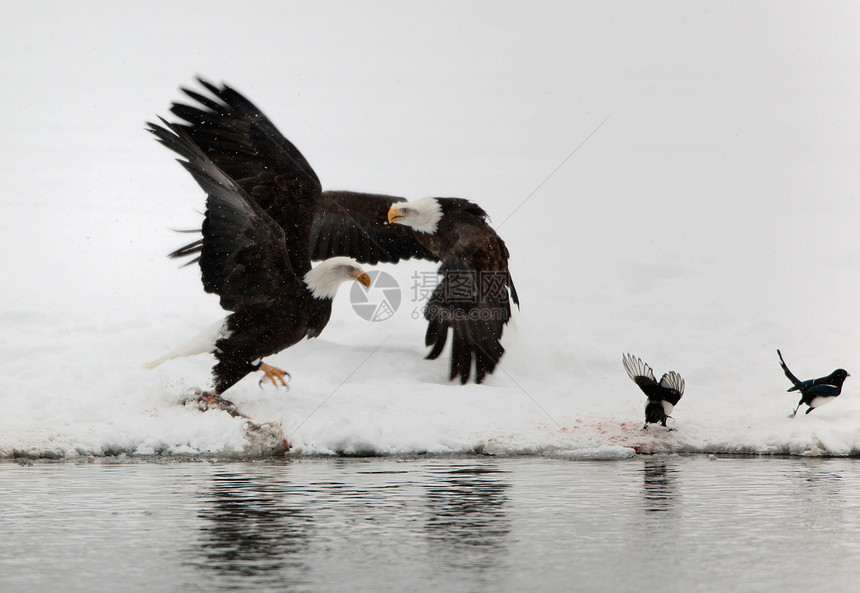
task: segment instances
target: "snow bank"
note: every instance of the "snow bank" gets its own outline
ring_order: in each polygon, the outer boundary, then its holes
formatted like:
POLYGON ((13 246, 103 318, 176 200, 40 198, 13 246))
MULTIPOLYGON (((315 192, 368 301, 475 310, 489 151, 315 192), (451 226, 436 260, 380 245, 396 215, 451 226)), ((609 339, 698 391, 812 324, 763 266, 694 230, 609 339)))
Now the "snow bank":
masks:
POLYGON ((693 370, 687 376, 687 393, 676 408, 672 432, 656 425, 642 431, 644 398, 623 371, 619 357, 607 352, 605 364, 590 363, 581 371, 577 362, 597 359, 592 350, 557 352, 563 336, 553 339, 546 318, 541 341, 531 342, 525 314, 508 340, 509 351, 500 370, 483 385, 447 383, 447 361, 423 361, 423 325, 408 318, 370 324, 341 309, 322 338, 302 344, 269 360, 294 374, 290 391, 258 386, 256 376, 245 379, 227 394, 253 422, 216 410, 202 412, 179 401, 194 389, 206 385, 212 358, 206 355, 168 361, 151 372, 141 366, 169 345, 156 328, 119 322, 109 328, 95 320, 72 323, 56 316, 21 315, 3 317, 3 414, 0 418, 0 457, 20 456, 62 458, 91 455, 210 455, 251 458, 281 455, 289 442, 289 455, 387 455, 442 454, 535 455, 577 459, 620 459, 639 453, 714 453, 814 455, 855 455, 860 453, 860 408, 849 378, 844 396, 809 415, 786 418, 795 403, 775 361, 762 371, 767 384, 732 392, 724 383, 699 379, 693 370), (30 344, 26 349, 11 345, 16 342, 30 344))

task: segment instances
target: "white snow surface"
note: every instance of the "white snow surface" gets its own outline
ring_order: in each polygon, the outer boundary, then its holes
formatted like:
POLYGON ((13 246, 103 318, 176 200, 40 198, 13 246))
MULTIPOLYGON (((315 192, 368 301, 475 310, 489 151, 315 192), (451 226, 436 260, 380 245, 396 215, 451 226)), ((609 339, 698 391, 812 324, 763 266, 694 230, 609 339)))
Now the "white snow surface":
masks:
POLYGON ((73 4, 18 3, 0 24, 4 89, 0 96, 0 230, 0 456, 199 455, 254 457, 276 454, 285 438, 293 455, 529 454, 578 459, 624 458, 639 452, 853 455, 860 453, 860 244, 856 237, 860 214, 860 8, 854 2, 802 3, 629 2, 575 4, 469 3, 258 3, 252 12, 237 4, 184 3, 98 4, 98 18, 73 4), (246 421, 219 411, 200 412, 178 402, 195 388, 206 388, 213 359, 209 354, 171 360, 149 371, 144 366, 224 317, 215 297, 202 292, 197 267, 180 268, 164 255, 190 239, 171 230, 199 226, 205 196, 169 153, 144 131, 144 122, 166 111, 197 74, 233 85, 258 104, 310 160, 326 188, 393 193, 413 199, 432 195, 469 197, 486 208, 512 253, 510 265, 523 304, 505 335, 506 356, 484 385, 448 383, 448 357, 427 362, 415 283, 436 268, 427 262, 381 266, 399 281, 404 299, 393 318, 371 324, 352 311, 344 285, 323 335, 266 360, 292 373, 291 390, 260 388, 252 375, 224 394, 264 428, 264 439, 249 435, 246 421), (620 358, 626 351, 643 358, 658 374, 677 370, 687 382, 669 431, 656 426, 642 432, 644 397, 625 374, 620 358), (797 401, 778 365, 776 347, 801 379, 826 375, 839 366, 853 373, 839 398, 812 414, 786 418, 797 401))

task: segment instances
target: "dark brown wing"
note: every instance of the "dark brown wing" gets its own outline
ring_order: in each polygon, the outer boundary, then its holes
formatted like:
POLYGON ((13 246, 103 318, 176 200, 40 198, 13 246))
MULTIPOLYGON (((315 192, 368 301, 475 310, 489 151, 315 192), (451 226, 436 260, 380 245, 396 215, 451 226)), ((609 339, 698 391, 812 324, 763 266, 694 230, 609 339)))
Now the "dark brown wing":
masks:
POLYGON ((305 288, 296 277, 290 262, 284 237, 284 230, 277 224, 228 176, 216 166, 200 149, 181 126, 172 125, 163 120, 166 128, 150 123, 149 130, 164 144, 187 160, 179 160, 207 194, 207 209, 202 229, 203 237, 199 261, 204 288, 207 292, 218 294, 222 308, 232 311, 267 305, 277 300, 281 307, 290 293, 297 293, 305 288))
POLYGON ((439 271, 442 278, 429 300, 424 314, 428 322, 425 344, 433 347, 426 358, 435 359, 441 354, 447 340, 448 328, 452 329, 452 344, 450 380, 459 377, 462 384, 468 383, 473 358, 475 362, 475 381, 480 384, 486 375, 493 372, 505 350, 500 342, 504 328, 511 316, 511 301, 519 303, 508 267, 509 254, 503 241, 483 220, 473 216, 453 214, 460 220, 445 222, 450 231, 439 230, 456 234, 457 240, 444 259, 439 271))
MULTIPOLYGON (((197 104, 174 103, 170 111, 187 123, 177 124, 187 131, 190 137, 226 175, 232 178, 284 231, 291 264, 297 275, 302 276, 311 268, 309 246, 311 227, 321 189, 320 181, 310 165, 300 152, 255 105, 238 92, 225 85, 218 87, 201 79, 197 79, 212 97, 187 89, 182 91, 197 104)), ((186 248, 194 253, 195 243, 186 248)))
POLYGON ((349 256, 361 262, 374 265, 380 262, 396 263, 403 259, 417 258, 438 261, 436 257, 416 240, 414 231, 407 226, 388 223, 387 213, 393 203, 404 201, 404 198, 386 195, 339 191, 327 191, 322 193, 318 203, 310 236, 311 258, 317 260, 338 256, 349 256))

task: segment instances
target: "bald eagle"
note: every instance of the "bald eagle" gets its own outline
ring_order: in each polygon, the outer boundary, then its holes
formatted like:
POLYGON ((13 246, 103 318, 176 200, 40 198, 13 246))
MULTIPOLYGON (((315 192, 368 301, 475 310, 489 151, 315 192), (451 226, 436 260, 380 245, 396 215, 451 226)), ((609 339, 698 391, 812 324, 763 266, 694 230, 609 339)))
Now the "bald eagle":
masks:
MULTIPOLYGON (((284 228, 294 268, 308 261, 344 255, 365 264, 392 263, 415 258, 439 262, 440 282, 431 295, 424 312, 428 325, 424 343, 431 349, 426 358, 435 359, 442 353, 450 328, 452 339, 450 379, 460 378, 462 384, 469 382, 473 359, 475 363, 475 380, 478 384, 495 369, 504 351, 500 342, 504 328, 511 316, 511 301, 520 304, 508 267, 509 253, 504 242, 489 225, 487 213, 478 205, 462 198, 425 198, 409 202, 401 197, 345 191, 324 191, 310 164, 257 107, 237 91, 225 85, 219 87, 198 78, 211 96, 182 88, 196 104, 173 103, 170 111, 184 122, 173 125, 185 131, 212 160, 241 186, 275 222, 284 228), (316 199, 315 209, 310 209, 311 197, 316 199)), ((199 241, 183 248, 187 255, 200 249, 199 241)))
MULTIPOLYGON (((212 340, 204 340, 203 350, 213 352, 218 362, 213 368, 214 393, 204 394, 217 402, 227 402, 219 396, 252 371, 261 370, 272 383, 285 385, 285 372, 260 360, 295 344, 301 340, 318 336, 329 321, 333 299, 341 283, 353 279, 369 288, 371 280, 357 261, 346 257, 330 258, 312 268, 307 249, 297 249, 293 245, 306 245, 308 236, 287 238, 283 227, 273 220, 233 179, 222 171, 191 139, 185 129, 162 120, 165 127, 149 122, 149 129, 159 141, 185 159, 179 161, 207 194, 207 207, 202 227, 202 239, 195 243, 205 291, 219 295, 222 308, 231 312, 212 334, 212 340)), ((201 352, 192 342, 147 365, 153 367, 172 357, 201 352)), ((282 216, 301 216, 301 209, 289 201, 282 204, 282 216)), ((170 254, 175 257, 189 254, 184 248, 170 254)), ((311 195, 306 206, 313 210, 314 201, 311 195)))

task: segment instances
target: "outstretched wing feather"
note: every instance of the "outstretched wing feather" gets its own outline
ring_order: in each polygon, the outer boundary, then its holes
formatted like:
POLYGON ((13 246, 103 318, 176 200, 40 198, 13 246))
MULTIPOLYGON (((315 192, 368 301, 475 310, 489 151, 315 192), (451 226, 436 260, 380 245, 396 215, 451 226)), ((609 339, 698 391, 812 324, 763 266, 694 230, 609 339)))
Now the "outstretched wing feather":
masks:
MULTIPOLYGON (((150 123, 148 128, 162 143, 186 160, 178 160, 207 194, 207 208, 202 228, 203 238, 192 245, 199 244, 199 260, 204 288, 207 292, 218 294, 222 308, 230 311, 270 302, 277 298, 283 299, 286 292, 299 286, 299 282, 290 264, 283 229, 270 218, 246 193, 236 182, 217 167, 190 137, 185 129, 162 120, 165 127, 150 123)), ((196 251, 183 248, 174 252, 178 255, 190 255, 196 251)))
POLYGON ((683 395, 685 387, 685 381, 677 372, 672 371, 663 375, 660 381, 660 386, 666 390, 662 398, 673 405, 676 405, 683 395))
POLYGON ((629 377, 638 384, 656 384, 657 382, 653 371, 649 365, 639 358, 627 353, 622 358, 624 367, 629 377))
POLYGON ((217 86, 198 78, 201 85, 210 93, 211 97, 186 89, 182 90, 195 104, 173 103, 171 112, 186 123, 173 124, 185 130, 191 138, 225 174, 234 180, 285 232, 285 240, 293 269, 301 276, 311 269, 309 241, 314 214, 321 190, 319 179, 303 155, 252 102, 227 85, 217 86))

